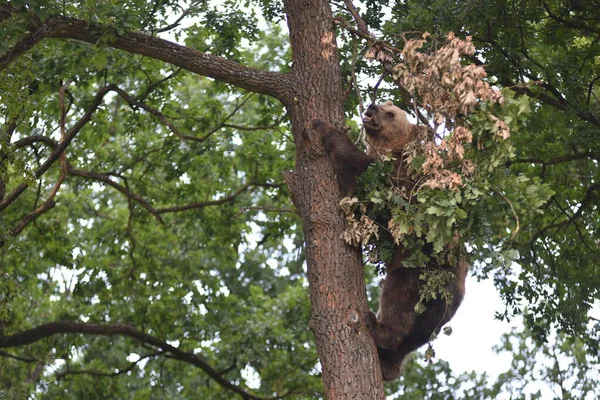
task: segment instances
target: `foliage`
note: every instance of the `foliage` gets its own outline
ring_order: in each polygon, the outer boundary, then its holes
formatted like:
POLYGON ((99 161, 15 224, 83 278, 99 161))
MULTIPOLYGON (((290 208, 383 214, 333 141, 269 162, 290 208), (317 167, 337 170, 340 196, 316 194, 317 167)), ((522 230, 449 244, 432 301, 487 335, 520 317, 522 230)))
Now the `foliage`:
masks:
POLYGON ((559 399, 588 399, 597 398, 599 394, 598 385, 599 368, 584 341, 561 334, 552 334, 546 344, 538 346, 532 338, 532 332, 527 329, 520 331, 513 329, 510 333, 503 335, 502 344, 496 347, 497 352, 510 352, 513 356, 509 370, 499 376, 493 387, 495 393, 503 392, 511 395, 515 398, 524 399, 548 398, 559 399))
MULTIPOLYGON (((471 251, 470 263, 486 261, 496 268, 509 268, 516 255, 511 245, 522 223, 528 224, 530 220, 541 213, 540 208, 553 193, 547 186, 523 176, 507 174, 507 161, 514 156, 514 149, 509 139, 511 130, 517 132, 526 120, 529 107, 527 98, 515 99, 507 92, 507 104, 503 108, 504 96, 484 81, 485 69, 474 65, 461 65, 461 56, 472 55, 475 51, 469 38, 463 41, 450 34, 443 45, 429 44, 434 50, 423 52, 417 51, 424 46, 429 35, 423 33, 423 39, 407 41, 402 53, 403 61, 393 67, 394 79, 409 92, 418 94, 417 102, 430 114, 434 125, 430 130, 423 129, 420 137, 404 149, 401 160, 385 158, 378 164, 372 165, 362 178, 358 197, 343 199, 341 205, 348 221, 344 238, 348 243, 366 245, 370 260, 378 265, 390 261, 392 242, 406 249, 409 256, 402 262, 405 267, 424 267, 429 260, 439 265, 454 265, 464 256, 460 250, 466 244, 471 251), (395 165, 407 170, 407 178, 396 178, 395 165), (504 206, 500 208, 492 205, 490 198, 501 199, 504 206), (496 209, 501 215, 489 213, 490 209, 496 209)), ((422 312, 426 302, 439 296, 451 302, 445 289, 447 282, 454 277, 446 271, 432 269, 422 272, 424 283, 416 309, 422 312)), ((393 58, 384 47, 379 53, 373 52, 372 58, 393 58)))
MULTIPOLYGON (((520 231, 513 244, 518 251, 518 262, 521 268, 495 269, 488 263, 477 274, 492 274, 507 304, 506 317, 520 312, 527 303, 530 312, 526 320, 536 338, 544 341, 549 326, 556 326, 565 334, 575 333, 586 341, 595 354, 598 350, 598 324, 588 324, 587 316, 600 293, 597 269, 600 255, 598 206, 600 143, 598 132, 600 125, 600 93, 598 87, 600 48, 594 23, 599 17, 597 4, 554 1, 533 2, 508 0, 463 2, 459 1, 429 0, 397 2, 385 27, 385 34, 394 45, 401 32, 428 31, 437 37, 453 30, 457 36, 471 36, 478 50, 470 61, 484 65, 492 83, 508 88, 516 94, 529 96, 531 113, 516 135, 511 136, 515 156, 508 162, 507 177, 526 177, 531 183, 547 185, 554 194, 539 214, 526 225, 522 221, 520 231)), ((528 196, 528 184, 522 183, 514 194, 528 196)))
MULTIPOLYGON (((309 304, 299 247, 303 241, 296 214, 269 210, 292 208, 280 171, 292 168, 294 146, 290 139, 282 105, 267 97, 245 92, 145 57, 135 56, 104 46, 48 39, 1 72, 3 198, 24 183, 32 187, 0 214, 3 232, 0 284, 0 332, 14 333, 51 321, 125 323, 188 352, 197 353, 224 378, 257 395, 297 391, 307 397, 320 390, 316 352, 307 327, 309 304), (92 120, 81 129, 66 151, 69 170, 50 211, 40 214, 19 235, 13 228, 46 200, 61 171, 56 165, 38 178, 35 174, 61 139, 61 109, 64 105, 67 132, 73 129, 87 111, 93 112, 92 120), (92 108, 98 93, 104 93, 98 108, 92 108), (58 97, 61 87, 68 93, 63 103, 58 97)), ((229 398, 232 392, 215 383, 200 369, 166 357, 163 352, 119 336, 59 335, 2 353, 0 385, 9 398, 229 398)), ((201 19, 179 32, 192 45, 211 43, 210 49, 255 67, 285 71, 289 54, 279 27, 270 25, 259 32, 254 21, 232 1, 217 7, 196 3, 186 11, 201 19)), ((25 17, 34 12, 40 18, 61 13, 110 25, 117 32, 136 30, 156 31, 171 21, 170 12, 182 13, 181 2, 163 2, 165 9, 154 9, 154 2, 108 2, 101 7, 85 1, 73 3, 50 2, 38 13, 20 2, 14 2, 25 17)), ((22 32, 13 19, 2 23, 12 29, 2 35, 3 52, 15 44, 22 32)))
MULTIPOLYGON (((159 60, 158 53, 142 55, 115 49, 110 41, 132 32, 150 38, 162 37, 258 70, 288 73, 293 64, 279 1, 93 1, 19 0, 0 3, 0 349, 0 398, 200 398, 225 399, 244 394, 257 397, 316 398, 324 396, 316 350, 308 326, 310 315, 299 217, 295 214, 280 172, 293 168, 294 147, 285 108, 275 99, 208 78, 159 60), (60 333, 23 345, 3 347, 11 336, 52 321, 128 326, 159 341, 159 346, 117 334, 60 333), (74 18, 101 30, 92 42, 49 37, 29 47, 41 23, 58 18, 74 18), (64 163, 47 164, 66 135, 72 134, 64 163)), ((457 39, 471 36, 476 53, 466 53, 467 63, 485 67, 487 85, 502 89, 504 106, 480 103, 466 119, 443 116, 445 130, 429 154, 444 157, 461 152, 451 141, 462 136, 461 160, 445 158, 443 169, 461 175, 458 191, 425 184, 411 195, 389 189, 390 162, 373 166, 363 178, 363 198, 374 204, 368 213, 384 213, 391 204, 397 239, 409 247, 432 243, 440 256, 458 232, 476 261, 471 269, 479 277, 493 277, 508 306, 502 317, 522 314, 529 329, 506 338, 502 348, 515 353, 514 367, 491 385, 487 377, 473 373, 453 374, 448 363, 409 364, 402 379, 388 386, 387 392, 409 398, 535 398, 528 381, 544 379, 563 398, 596 396, 600 325, 589 316, 600 296, 599 189, 600 66, 599 9, 595 2, 480 0, 467 2, 439 0, 385 2, 365 0, 359 13, 370 32, 362 32, 346 2, 333 2, 348 116, 354 115, 362 99, 392 100, 414 114, 429 112, 423 91, 406 82, 388 55, 428 30, 432 38, 413 54, 431 55, 451 30, 457 39), (510 139, 500 141, 491 112, 512 129, 510 139), (463 175, 462 160, 472 161, 477 172, 463 175), (539 353, 558 360, 558 367, 535 357, 539 353)), ((381 234, 376 246, 366 245, 377 260, 389 257, 391 240, 381 234)), ((423 174, 427 148, 416 151, 410 163, 423 174)), ((372 268, 366 270, 371 298, 377 298, 372 268)), ((422 253, 414 253, 413 266, 423 263, 422 253)))

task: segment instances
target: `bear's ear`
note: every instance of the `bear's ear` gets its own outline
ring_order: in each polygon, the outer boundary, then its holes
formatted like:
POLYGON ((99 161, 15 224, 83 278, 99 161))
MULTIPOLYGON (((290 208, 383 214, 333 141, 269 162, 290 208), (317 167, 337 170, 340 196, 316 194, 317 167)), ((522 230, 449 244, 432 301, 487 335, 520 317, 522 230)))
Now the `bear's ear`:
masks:
POLYGON ((394 106, 393 102, 390 100, 388 100, 381 105, 383 106, 394 106))

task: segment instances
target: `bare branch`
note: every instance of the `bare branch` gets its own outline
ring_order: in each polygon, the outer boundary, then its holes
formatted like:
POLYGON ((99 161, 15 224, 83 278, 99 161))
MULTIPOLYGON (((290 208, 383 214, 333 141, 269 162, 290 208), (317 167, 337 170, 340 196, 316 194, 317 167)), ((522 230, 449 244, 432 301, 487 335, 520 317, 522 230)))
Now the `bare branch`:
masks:
MULTIPOLYGON (((30 344, 55 335, 75 333, 84 334, 90 334, 106 336, 124 336, 146 345, 150 345, 165 352, 167 352, 175 359, 186 362, 200 368, 219 384, 224 387, 238 394, 245 399, 260 400, 265 399, 260 397, 252 395, 229 381, 222 376, 203 359, 197 355, 191 352, 187 352, 173 346, 164 341, 129 326, 121 324, 104 324, 82 323, 62 321, 40 325, 31 329, 7 336, 0 336, 0 348, 4 348, 20 346, 30 344)), ((281 398, 281 396, 272 398, 274 399, 281 398)))

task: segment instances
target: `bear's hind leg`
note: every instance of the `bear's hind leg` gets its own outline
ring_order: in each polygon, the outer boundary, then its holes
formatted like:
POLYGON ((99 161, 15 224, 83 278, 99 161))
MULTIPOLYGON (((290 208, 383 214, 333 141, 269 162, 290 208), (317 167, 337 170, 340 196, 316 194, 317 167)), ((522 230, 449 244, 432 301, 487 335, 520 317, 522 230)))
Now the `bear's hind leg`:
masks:
POLYGON ((402 365, 406 354, 395 351, 391 351, 379 348, 378 349, 378 353, 382 376, 384 381, 394 381, 400 377, 402 369, 402 365))
POLYGON ((389 350, 393 350, 397 349, 409 333, 408 331, 393 329, 377 321, 375 314, 368 310, 363 316, 364 321, 372 336, 377 346, 383 349, 389 350))

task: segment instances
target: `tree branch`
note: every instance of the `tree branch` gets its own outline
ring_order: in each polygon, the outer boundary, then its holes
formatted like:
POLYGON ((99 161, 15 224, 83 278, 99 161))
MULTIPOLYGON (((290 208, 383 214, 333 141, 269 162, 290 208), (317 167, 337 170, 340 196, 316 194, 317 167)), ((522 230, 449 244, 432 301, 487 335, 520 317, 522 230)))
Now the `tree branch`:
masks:
MULTIPOLYGON (((100 105, 105 95, 110 91, 110 87, 103 87, 98 92, 84 115, 66 134, 64 140, 61 141, 48 158, 34 173, 34 178, 40 178, 61 155, 76 135, 89 121, 94 113, 100 105)), ((7 196, 0 203, 0 211, 2 211, 18 198, 27 188, 29 184, 24 182, 18 186, 7 196)))
POLYGON ((169 80, 176 76, 180 73, 182 69, 178 67, 178 69, 161 79, 155 82, 153 82, 149 85, 141 96, 140 95, 138 101, 142 101, 157 87, 168 80, 169 80))
POLYGON ((259 128, 247 128, 230 125, 224 123, 234 116, 237 112, 252 96, 252 95, 245 98, 241 103, 236 105, 233 111, 223 119, 221 123, 201 137, 199 137, 182 133, 168 118, 168 117, 158 110, 149 106, 139 99, 138 101, 116 85, 108 85, 112 91, 116 92, 132 109, 141 108, 157 118, 177 136, 181 139, 202 143, 220 129, 224 127, 230 127, 239 129, 256 130, 259 128))
POLYGON ((591 204, 596 204, 593 202, 591 202, 596 191, 600 191, 600 183, 588 187, 582 200, 578 202, 579 206, 576 212, 571 216, 565 213, 564 214, 567 219, 563 221, 553 223, 544 227, 538 232, 534 236, 532 243, 534 243, 536 239, 544 235, 547 230, 556 229, 569 224, 570 223, 575 223, 575 220, 579 218, 583 213, 584 209, 591 204))
POLYGON ((23 54, 37 45, 39 42, 48 37, 51 32, 52 28, 44 24, 33 28, 31 32, 27 34, 20 40, 5 54, 0 59, 0 71, 4 70, 9 64, 23 54))
POLYGON ((131 363, 127 367, 123 368, 115 368, 119 371, 115 372, 92 371, 90 370, 72 370, 67 366, 67 370, 64 372, 57 372, 56 375, 57 379, 61 379, 69 375, 86 375, 108 377, 113 377, 121 375, 130 371, 134 369, 139 363, 141 361, 154 356, 160 355, 164 352, 160 351, 155 352, 142 356, 136 361, 131 363))
MULTIPOLYGON (((31 329, 7 336, 0 336, 0 348, 4 348, 20 346, 30 344, 55 335, 73 333, 102 335, 103 336, 114 336, 118 335, 128 337, 143 344, 150 345, 169 353, 175 359, 186 362, 200 368, 214 380, 222 386, 238 394, 244 399, 263 400, 264 398, 252 395, 224 378, 205 361, 200 357, 190 352, 186 352, 167 343, 167 342, 154 337, 129 326, 121 324, 104 324, 82 323, 62 321, 40 325, 31 329)), ((273 399, 282 398, 280 397, 274 397, 273 399)))
POLYGON ((38 359, 32 358, 26 358, 14 355, 2 350, 0 350, 0 357, 2 357, 14 359, 18 361, 30 363, 34 363, 32 362, 38 363, 39 361, 38 359))
POLYGON ((355 21, 357 25, 358 29, 366 35, 371 36, 371 35, 365 22, 360 15, 358 11, 354 5, 351 0, 344 0, 344 3, 355 21))
POLYGON ((253 182, 249 182, 244 185, 238 189, 233 193, 227 196, 222 197, 221 199, 209 201, 193 203, 181 206, 176 206, 170 207, 160 208, 156 210, 158 214, 161 214, 171 212, 179 212, 199 208, 210 206, 219 205, 228 202, 232 200, 239 195, 247 190, 252 186, 257 186, 257 184, 253 182))
POLYGON ((509 166, 514 164, 521 163, 526 163, 547 165, 560 164, 558 163, 568 162, 580 159, 589 158, 595 160, 600 160, 600 153, 594 152, 584 152, 586 153, 581 153, 569 155, 561 157, 557 157, 549 160, 545 160, 533 158, 529 158, 509 160, 507 163, 509 166))
POLYGON ((95 180, 100 181, 114 188, 123 194, 128 198, 134 200, 138 203, 159 221, 159 222, 165 224, 159 214, 159 210, 155 209, 154 207, 138 194, 134 193, 126 187, 119 184, 110 179, 113 176, 119 176, 112 173, 100 173, 89 171, 87 171, 71 168, 68 171, 70 175, 83 177, 95 180))
POLYGON ((592 26, 586 25, 577 20, 568 20, 560 17, 556 15, 551 11, 550 7, 547 2, 542 2, 542 5, 545 10, 550 18, 558 22, 569 28, 577 29, 583 31, 591 33, 600 34, 600 28, 597 26, 592 26))
POLYGON ((69 175, 78 176, 95 180, 100 181, 114 188, 123 194, 129 199, 137 202, 160 222, 164 223, 160 215, 165 213, 186 211, 187 210, 223 204, 232 200, 253 186, 261 186, 253 181, 245 184, 233 193, 216 200, 192 203, 180 206, 176 206, 160 208, 155 208, 141 196, 133 192, 128 188, 121 185, 110 179, 114 176, 121 177, 114 173, 100 173, 69 168, 69 175))
MULTIPOLYGON (((497 42, 493 38, 492 32, 488 32, 487 37, 473 37, 479 42, 488 44, 493 47, 509 61, 521 74, 532 82, 538 83, 537 86, 543 88, 545 92, 534 90, 528 85, 521 85, 511 82, 506 79, 499 80, 499 84, 510 89, 516 93, 529 96, 558 109, 568 111, 572 111, 580 118, 595 125, 600 126, 600 119, 594 114, 569 103, 569 102, 555 86, 548 82, 548 77, 552 77, 552 74, 545 73, 543 66, 535 60, 525 51, 521 52, 522 56, 543 72, 547 79, 542 79, 538 76, 534 75, 530 67, 523 67, 520 61, 520 57, 512 55, 497 42)), ((482 61, 473 57, 470 59, 480 65, 484 65, 482 61)))
POLYGON ((221 57, 206 53, 159 38, 136 32, 118 34, 109 26, 88 23, 79 19, 62 16, 54 16, 42 21, 35 19, 31 20, 31 32, 18 42, 10 51, 0 58, 0 71, 4 69, 21 54, 30 49, 45 38, 59 38, 80 40, 94 45, 101 41, 106 40, 107 45, 114 48, 160 60, 200 75, 205 76, 255 92, 272 96, 288 104, 293 100, 293 87, 290 74, 286 74, 255 69, 244 66, 238 63, 221 57))
MULTIPOLYGON (((21 233, 26 226, 37 217, 54 207, 55 203, 54 199, 67 175, 68 166, 67 165, 66 152, 64 151, 59 155, 60 161, 60 174, 51 191, 46 200, 38 207, 24 217, 10 233, 12 236, 16 236, 21 233)), ((69 81, 59 89, 60 116, 61 143, 67 140, 66 126, 66 110, 64 102, 64 97, 66 89, 71 82, 69 81)))
POLYGON ((54 150, 58 146, 58 142, 57 142, 49 137, 42 135, 32 135, 23 138, 13 143, 15 148, 20 148, 31 145, 37 142, 42 142, 54 150))
POLYGON ((1 4, 0 7, 0 22, 2 22, 10 18, 11 18, 12 15, 14 11, 11 5, 7 4, 1 4))
POLYGON ((294 214, 299 216, 299 215, 298 211, 294 209, 282 208, 278 208, 259 206, 250 206, 248 207, 242 207, 239 211, 234 217, 235 218, 248 211, 252 210, 256 210, 268 212, 285 213, 289 213, 294 214))
POLYGON ((156 33, 160 33, 168 31, 175 28, 180 25, 181 21, 191 12, 195 9, 195 8, 194 4, 187 9, 178 17, 176 21, 175 21, 171 24, 164 27, 160 28, 155 31, 156 33))

